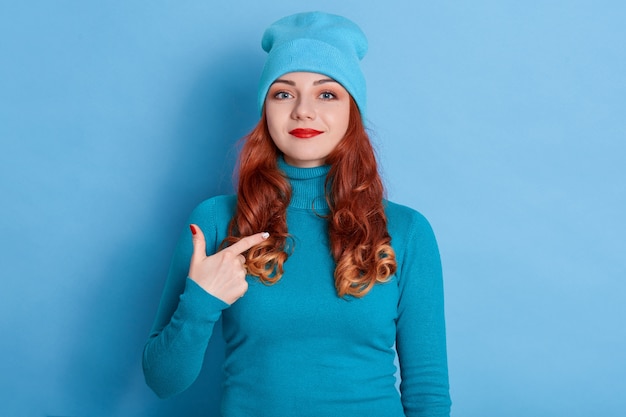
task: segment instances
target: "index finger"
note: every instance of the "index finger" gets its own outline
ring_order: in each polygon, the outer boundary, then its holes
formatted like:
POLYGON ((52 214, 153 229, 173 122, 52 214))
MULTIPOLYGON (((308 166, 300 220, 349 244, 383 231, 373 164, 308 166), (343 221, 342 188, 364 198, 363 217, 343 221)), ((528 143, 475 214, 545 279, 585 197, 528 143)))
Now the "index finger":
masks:
POLYGON ((241 254, 256 245, 260 243, 269 237, 269 233, 265 232, 261 232, 256 234, 245 237, 240 240, 232 245, 223 250, 228 251, 237 254, 241 254))

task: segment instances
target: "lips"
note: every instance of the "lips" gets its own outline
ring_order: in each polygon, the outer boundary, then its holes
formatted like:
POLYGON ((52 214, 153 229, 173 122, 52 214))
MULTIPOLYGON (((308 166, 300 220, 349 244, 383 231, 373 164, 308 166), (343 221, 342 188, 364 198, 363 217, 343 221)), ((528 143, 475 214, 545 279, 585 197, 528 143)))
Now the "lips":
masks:
POLYGON ((288 133, 298 138, 306 139, 307 138, 311 138, 320 134, 324 132, 313 129, 298 128, 290 131, 288 133))

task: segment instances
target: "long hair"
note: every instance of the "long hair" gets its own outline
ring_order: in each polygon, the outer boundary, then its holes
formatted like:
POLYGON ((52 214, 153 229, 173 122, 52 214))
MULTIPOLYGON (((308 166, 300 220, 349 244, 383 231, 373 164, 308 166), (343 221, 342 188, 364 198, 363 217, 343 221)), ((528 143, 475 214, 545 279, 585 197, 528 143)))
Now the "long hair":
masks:
MULTIPOLYGON (((394 252, 391 246, 383 204, 384 189, 379 175, 374 151, 364 126, 356 103, 351 98, 349 126, 344 137, 326 159, 330 169, 326 179, 327 201, 331 212, 327 216, 331 252, 336 264, 334 276, 337 294, 341 297, 349 295, 359 297, 366 295, 377 282, 386 282, 395 272, 397 267, 394 252)), ((245 254, 248 273, 257 276, 265 284, 273 284, 282 277, 284 264, 291 249, 286 221, 286 212, 291 196, 291 190, 288 180, 278 168, 277 159, 281 153, 270 138, 264 112, 261 120, 245 139, 239 158, 237 207, 228 229, 228 236, 222 244, 229 245, 248 235, 263 231, 270 232, 270 237, 245 254)))

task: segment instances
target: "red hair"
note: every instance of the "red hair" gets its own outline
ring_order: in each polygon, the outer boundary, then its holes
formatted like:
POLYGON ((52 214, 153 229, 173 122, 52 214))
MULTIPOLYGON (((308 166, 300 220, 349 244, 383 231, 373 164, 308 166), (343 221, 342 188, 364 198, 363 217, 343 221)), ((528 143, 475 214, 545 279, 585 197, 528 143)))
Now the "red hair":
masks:
MULTIPOLYGON (((377 168, 375 154, 355 102, 351 99, 349 125, 345 136, 327 158, 325 163, 331 166, 326 181, 329 192, 326 197, 331 211, 327 217, 331 253, 336 263, 335 274, 335 287, 340 298, 349 295, 361 297, 368 293, 377 282, 383 282, 396 272, 395 254, 391 246, 383 204, 384 189, 377 168)), ((264 114, 261 120, 249 135, 245 137, 239 160, 237 208, 228 228, 229 235, 224 241, 224 245, 232 244, 242 237, 262 231, 270 232, 269 238, 245 254, 248 272, 267 284, 273 284, 281 278, 290 247, 285 214, 291 197, 291 190, 288 180, 278 168, 277 162, 280 152, 271 139, 264 114)))

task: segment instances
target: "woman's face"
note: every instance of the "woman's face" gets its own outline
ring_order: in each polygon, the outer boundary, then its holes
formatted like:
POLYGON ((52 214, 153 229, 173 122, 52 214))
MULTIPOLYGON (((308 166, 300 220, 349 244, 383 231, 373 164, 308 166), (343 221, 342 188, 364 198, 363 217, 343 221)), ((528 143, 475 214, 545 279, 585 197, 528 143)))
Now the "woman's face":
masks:
POLYGON ((301 167, 316 167, 324 164, 327 156, 343 138, 348 128, 350 112, 350 95, 339 83, 324 75, 307 72, 292 72, 279 77, 270 87, 265 102, 265 113, 270 135, 278 148, 284 155, 285 161, 291 165, 301 167))

